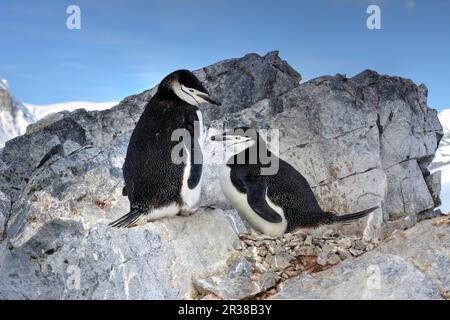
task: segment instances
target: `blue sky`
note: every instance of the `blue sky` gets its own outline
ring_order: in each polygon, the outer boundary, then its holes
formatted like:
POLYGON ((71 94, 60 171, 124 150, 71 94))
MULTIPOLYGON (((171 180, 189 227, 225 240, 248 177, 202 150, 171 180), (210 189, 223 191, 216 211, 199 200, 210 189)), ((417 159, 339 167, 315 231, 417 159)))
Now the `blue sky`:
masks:
POLYGON ((95 101, 115 101, 154 86, 166 74, 178 68, 196 69, 226 58, 238 57, 250 52, 262 54, 275 49, 307 80, 321 75, 341 73, 352 76, 367 68, 386 74, 410 78, 418 84, 425 83, 429 89, 429 105, 437 109, 450 108, 450 1, 444 0, 322 0, 310 1, 166 0, 143 1, 135 0, 122 1, 116 0, 0 0, 0 13, 1 46, 0 53, 0 77, 8 80, 13 93, 20 101, 36 104, 44 104, 78 100, 95 101), (368 30, 366 26, 368 4, 378 4, 381 8, 382 30, 368 30), (67 30, 66 25, 66 9, 71 3, 81 7, 81 30, 67 30))

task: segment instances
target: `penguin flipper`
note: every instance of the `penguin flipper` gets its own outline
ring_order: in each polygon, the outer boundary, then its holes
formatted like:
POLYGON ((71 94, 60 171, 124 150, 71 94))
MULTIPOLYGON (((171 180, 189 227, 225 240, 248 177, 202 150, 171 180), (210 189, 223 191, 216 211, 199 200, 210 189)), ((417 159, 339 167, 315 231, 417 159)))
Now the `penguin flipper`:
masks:
POLYGON ((120 218, 110 223, 109 226, 120 228, 128 228, 133 226, 140 218, 143 212, 139 209, 134 209, 128 213, 120 218))
POLYGON ((184 146, 189 150, 190 158, 190 171, 188 181, 188 186, 190 189, 194 189, 200 181, 202 173, 203 156, 201 151, 200 142, 200 132, 204 129, 200 127, 198 115, 189 111, 185 116, 185 121, 184 128, 189 132, 190 136, 190 141, 184 146))
POLYGON ((247 190, 247 200, 250 206, 260 217, 269 222, 274 223, 278 223, 282 222, 282 217, 274 210, 270 206, 267 202, 266 199, 267 184, 263 178, 256 176, 247 176, 244 180, 245 185, 247 190))

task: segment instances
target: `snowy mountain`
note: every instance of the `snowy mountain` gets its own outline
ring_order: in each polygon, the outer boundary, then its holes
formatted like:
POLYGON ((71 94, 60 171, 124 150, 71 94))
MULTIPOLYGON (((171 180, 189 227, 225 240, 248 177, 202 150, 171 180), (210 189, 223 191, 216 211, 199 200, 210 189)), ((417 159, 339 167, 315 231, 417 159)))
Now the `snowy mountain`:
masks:
POLYGON ((444 212, 450 212, 450 108, 441 111, 438 116, 444 131, 444 135, 441 140, 434 159, 429 168, 431 172, 441 171, 441 198, 442 204, 440 208, 444 212))
POLYGON ((15 100, 10 93, 7 81, 1 78, 0 83, 0 148, 3 148, 5 142, 17 136, 24 134, 28 125, 50 114, 60 112, 65 110, 69 111, 73 111, 77 109, 85 109, 89 111, 96 110, 102 110, 110 108, 118 104, 118 102, 93 102, 77 101, 54 104, 46 105, 23 104, 15 100))
POLYGON ((97 110, 101 110, 108 109, 118 104, 120 102, 96 102, 76 101, 71 102, 59 103, 56 104, 42 105, 24 104, 34 117, 35 116, 38 120, 50 114, 60 112, 65 110, 69 111, 73 111, 77 109, 85 109, 89 111, 97 110))
POLYGON ((5 142, 19 135, 24 134, 27 126, 38 119, 22 104, 14 99, 10 94, 7 81, 2 79, 0 81, 0 149, 4 146, 5 142))

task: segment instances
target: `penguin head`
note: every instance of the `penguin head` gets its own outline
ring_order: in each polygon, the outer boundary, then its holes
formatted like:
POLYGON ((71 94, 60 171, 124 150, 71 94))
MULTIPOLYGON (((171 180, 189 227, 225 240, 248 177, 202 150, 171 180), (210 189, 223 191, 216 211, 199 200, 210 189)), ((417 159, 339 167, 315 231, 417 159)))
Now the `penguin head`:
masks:
POLYGON ((232 150, 231 154, 236 154, 241 152, 255 145, 260 146, 265 145, 264 140, 260 136, 257 130, 249 127, 239 127, 227 131, 222 134, 216 135, 211 137, 212 141, 220 142, 224 142, 227 148, 232 150))
POLYGON ((219 105, 221 104, 211 97, 208 92, 202 84, 194 74, 188 70, 178 70, 173 72, 164 78, 159 85, 158 92, 163 93, 172 92, 176 94, 179 98, 192 105, 197 106, 204 103, 211 104, 219 105))

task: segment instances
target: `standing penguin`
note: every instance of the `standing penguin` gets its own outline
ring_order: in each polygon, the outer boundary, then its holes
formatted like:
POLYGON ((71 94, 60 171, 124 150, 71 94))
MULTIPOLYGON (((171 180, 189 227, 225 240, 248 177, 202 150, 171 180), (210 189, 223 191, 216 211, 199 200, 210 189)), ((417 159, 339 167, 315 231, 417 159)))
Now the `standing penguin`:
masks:
POLYGON ((211 137, 212 141, 224 141, 228 150, 232 147, 233 155, 229 158, 220 175, 221 186, 225 195, 239 214, 251 224, 253 228, 269 236, 278 237, 299 227, 312 227, 339 222, 344 222, 362 218, 379 207, 374 207, 360 212, 343 215, 338 215, 328 212, 324 212, 320 207, 307 181, 299 172, 286 162, 275 157, 267 148, 265 141, 261 138, 256 130, 244 127, 228 131, 223 134, 211 137), (270 158, 279 161, 279 169, 274 175, 261 175, 261 169, 268 166, 261 162, 260 155, 266 155, 270 158))
POLYGON ((198 107, 201 103, 219 104, 210 95, 198 79, 189 70, 178 70, 165 77, 159 85, 156 93, 148 103, 131 136, 123 169, 125 184, 124 192, 130 200, 130 212, 109 225, 116 227, 130 227, 136 224, 140 218, 145 217, 150 221, 179 214, 188 215, 196 211, 200 198, 202 174, 202 147, 204 140, 204 130, 202 120, 202 115, 198 107), (181 142, 173 138, 174 131, 180 130, 188 135, 189 139, 182 140, 183 161, 174 161, 174 152, 181 142))

